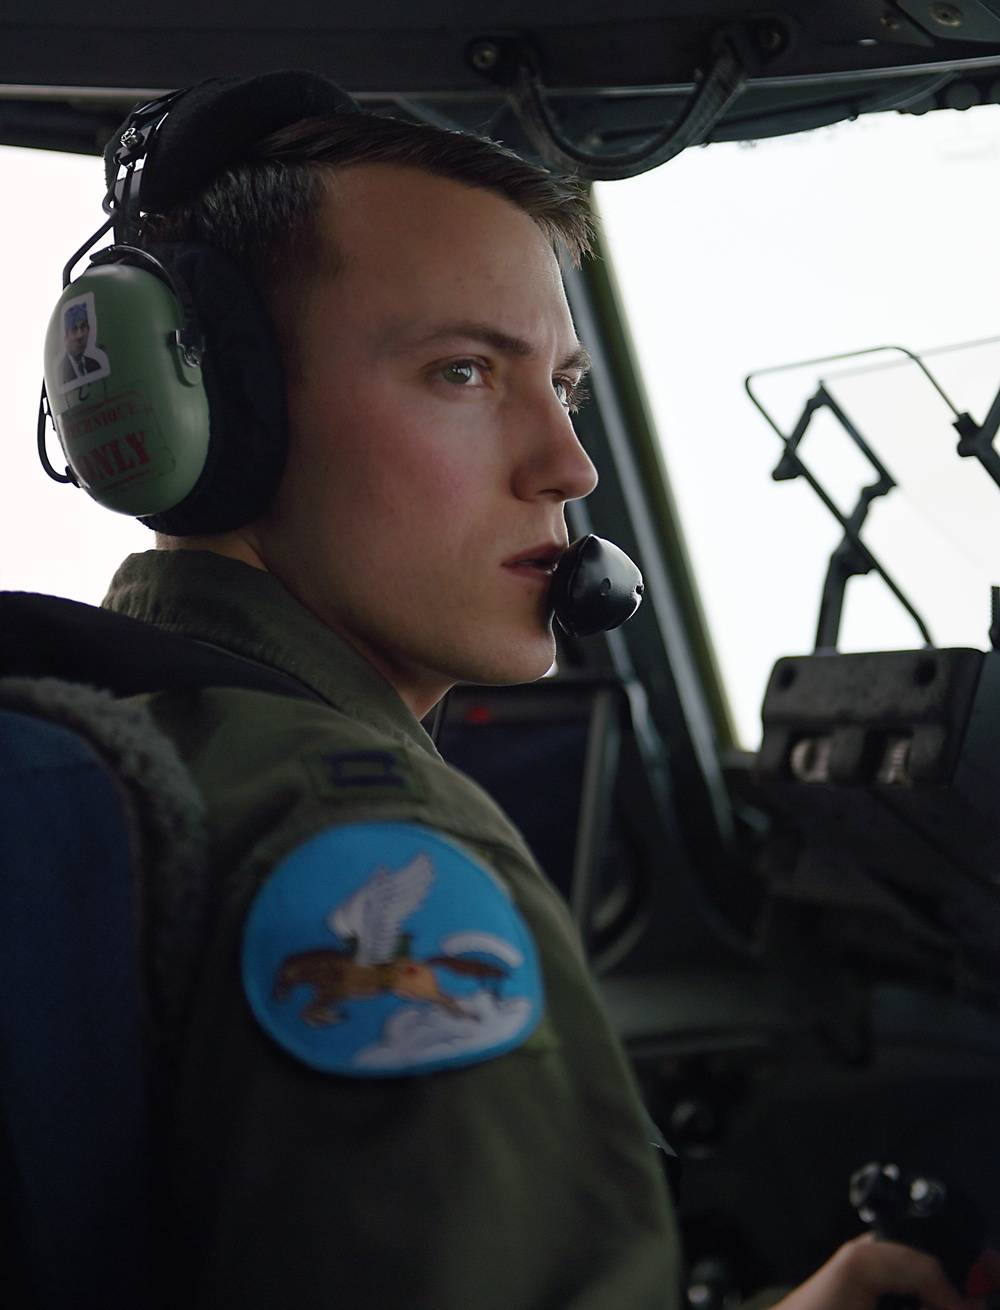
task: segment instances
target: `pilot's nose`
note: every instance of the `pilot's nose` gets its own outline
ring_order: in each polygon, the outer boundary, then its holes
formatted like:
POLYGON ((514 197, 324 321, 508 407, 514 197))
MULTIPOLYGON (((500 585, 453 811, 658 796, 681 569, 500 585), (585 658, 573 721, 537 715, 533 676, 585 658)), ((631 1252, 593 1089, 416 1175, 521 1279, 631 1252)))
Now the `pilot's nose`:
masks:
POLYGON ((552 390, 529 425, 530 436, 517 472, 515 490, 524 499, 546 498, 561 502, 583 498, 593 491, 598 481, 597 471, 578 438, 568 412, 552 390))

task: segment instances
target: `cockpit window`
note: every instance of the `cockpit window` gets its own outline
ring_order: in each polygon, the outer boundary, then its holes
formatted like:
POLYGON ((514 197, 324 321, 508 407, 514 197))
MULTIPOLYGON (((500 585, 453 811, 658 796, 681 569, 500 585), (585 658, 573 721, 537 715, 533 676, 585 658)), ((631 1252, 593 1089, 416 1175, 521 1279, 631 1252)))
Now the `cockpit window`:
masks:
MULTIPOLYGON (((786 436, 822 380, 899 486, 871 504, 861 535, 938 645, 988 645, 991 584, 1000 583, 1000 489, 975 457, 958 458, 954 408, 981 425, 1000 386, 1000 268, 995 232, 1000 203, 1000 119, 995 105, 965 111, 876 115, 790 137, 690 150, 653 173, 595 188, 612 257, 741 745, 757 746, 762 690, 776 658, 814 649, 824 575, 844 532, 802 477, 774 482, 783 444, 745 394, 745 376, 786 436), (903 347, 918 355, 953 409, 917 362, 897 350, 770 372, 780 366, 883 346, 903 347)), ((38 468, 33 439, 43 335, 66 255, 93 229, 103 185, 100 159, 0 147, 0 161, 9 193, 47 201, 8 207, 2 219, 8 262, 8 313, 0 317, 7 411, 6 475, 0 482, 0 586, 54 592, 96 602, 121 555, 151 545, 151 534, 128 518, 95 514, 85 497, 48 483, 38 468)), ((875 571, 848 581, 837 641, 842 650, 905 648, 922 645, 921 629, 875 571)), ((827 406, 818 408, 798 452, 846 516, 872 478, 872 467, 827 406)))
MULTIPOLYGON (((773 482, 783 444, 748 398, 743 379, 756 371, 888 345, 916 352, 955 409, 982 424, 1000 384, 1000 256, 996 253, 995 216, 1000 208, 1000 122, 996 106, 921 115, 882 114, 786 138, 692 150, 652 174, 596 188, 605 230, 740 741, 750 749, 760 740, 760 699, 776 658, 814 649, 824 576, 844 531, 803 478, 773 482)), ((937 646, 988 646, 991 583, 1000 583, 1000 489, 977 459, 958 457, 954 415, 920 365, 903 353, 890 351, 761 375, 751 384, 787 436, 823 380, 899 487, 871 504, 861 536, 920 616, 937 646)), ((911 648, 924 644, 919 627, 875 571, 848 582, 838 643, 843 650, 911 648)), ((829 406, 819 407, 798 451, 847 516, 876 475, 829 406)))
MULTIPOLYGON (((3 473, 0 477, 0 588, 52 593, 92 603, 100 602, 115 567, 127 553, 152 547, 152 532, 123 515, 99 513, 85 494, 50 481, 39 466, 35 434, 42 375, 42 349, 48 322, 61 288, 61 267, 100 222, 104 164, 100 157, 0 146, 0 174, 6 203, 0 216, 0 244, 4 252, 4 304, 0 319, 0 371, 3 399, 3 473)), ((48 449, 51 461, 61 470, 66 462, 50 427, 48 449)))

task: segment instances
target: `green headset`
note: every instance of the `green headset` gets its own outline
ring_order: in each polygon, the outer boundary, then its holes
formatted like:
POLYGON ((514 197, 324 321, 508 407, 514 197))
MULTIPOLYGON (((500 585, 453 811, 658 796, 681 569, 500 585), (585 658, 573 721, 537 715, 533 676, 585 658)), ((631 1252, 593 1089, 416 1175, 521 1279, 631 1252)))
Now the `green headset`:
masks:
POLYGON ((108 220, 73 256, 64 270, 64 288, 47 329, 38 435, 39 456, 50 477, 82 487, 99 505, 138 518, 152 529, 178 536, 228 531, 251 521, 266 509, 278 485, 287 451, 287 420, 283 368, 274 329, 259 296, 233 262, 216 249, 195 243, 133 245, 143 214, 165 212, 190 199, 217 174, 238 161, 265 135, 302 118, 334 112, 359 112, 355 102, 329 80, 308 72, 275 72, 248 79, 214 79, 140 105, 113 136, 105 152, 108 220), (52 466, 45 449, 46 416, 52 420, 68 466, 62 475, 52 466), (116 243, 95 253, 82 275, 72 280, 73 266, 113 227, 116 243))
MULTIPOLYGON (((264 512, 275 494, 285 462, 288 438, 284 375, 276 334, 260 298, 234 263, 213 247, 192 243, 134 245, 143 214, 166 212, 194 197, 213 177, 246 156, 256 142, 281 127, 314 115, 362 111, 331 81, 310 72, 275 72, 248 79, 214 79, 140 105, 113 136, 105 153, 108 221, 73 255, 64 271, 64 289, 50 320, 44 350, 44 381, 38 421, 38 450, 44 469, 55 480, 80 486, 98 503, 174 537, 218 533, 240 528, 264 512), (46 419, 51 417, 67 462, 65 474, 54 469, 45 450, 46 419), (71 279, 75 264, 113 227, 116 243, 97 252, 80 278, 71 279)), ((587 636, 616 627, 636 611, 644 588, 637 566, 617 547, 589 533, 565 551, 553 579, 551 596, 557 619, 570 636, 587 636)))

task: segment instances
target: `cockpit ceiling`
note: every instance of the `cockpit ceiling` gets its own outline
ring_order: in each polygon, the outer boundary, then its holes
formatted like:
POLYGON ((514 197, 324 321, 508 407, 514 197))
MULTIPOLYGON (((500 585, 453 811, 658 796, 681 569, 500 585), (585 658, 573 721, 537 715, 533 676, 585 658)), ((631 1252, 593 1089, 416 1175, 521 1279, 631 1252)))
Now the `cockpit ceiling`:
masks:
POLYGON ((788 0, 778 8, 689 0, 540 0, 339 0, 177 0, 169 6, 138 0, 126 8, 109 0, 5 0, 0 18, 0 143, 89 153, 98 151, 129 105, 150 93, 213 76, 242 75, 279 67, 312 68, 333 78, 369 106, 489 134, 530 155, 539 156, 539 129, 526 122, 525 86, 533 78, 536 101, 558 137, 583 159, 633 158, 641 163, 648 144, 688 118, 696 92, 719 73, 723 87, 682 135, 683 142, 749 139, 798 131, 881 109, 914 111, 1000 102, 1000 0, 822 0, 788 0), (723 53, 733 56, 720 75, 723 53))

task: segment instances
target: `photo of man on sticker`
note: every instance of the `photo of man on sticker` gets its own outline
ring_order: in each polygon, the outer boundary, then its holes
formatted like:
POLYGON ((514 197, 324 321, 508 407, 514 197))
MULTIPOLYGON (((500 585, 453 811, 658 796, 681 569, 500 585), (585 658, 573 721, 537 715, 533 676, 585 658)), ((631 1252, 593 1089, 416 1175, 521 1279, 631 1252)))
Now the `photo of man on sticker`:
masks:
POLYGON ((95 346, 90 346, 91 334, 96 340, 97 324, 92 292, 66 303, 63 315, 66 353, 58 368, 63 390, 68 391, 79 387, 86 381, 94 381, 109 375, 109 362, 106 354, 95 346))

